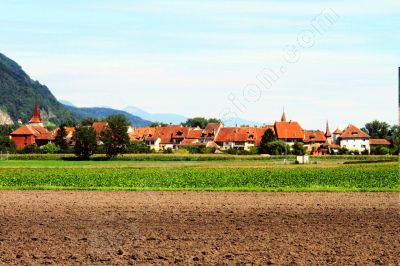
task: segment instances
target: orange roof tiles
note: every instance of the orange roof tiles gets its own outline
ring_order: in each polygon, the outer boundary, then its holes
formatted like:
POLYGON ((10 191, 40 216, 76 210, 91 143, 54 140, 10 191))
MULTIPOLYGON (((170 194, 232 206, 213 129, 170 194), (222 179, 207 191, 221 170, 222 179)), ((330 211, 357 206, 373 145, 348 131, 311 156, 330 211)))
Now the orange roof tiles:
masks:
POLYGON ((389 145, 391 144, 388 140, 384 139, 370 139, 369 141, 370 145, 389 145))
POLYGON ((36 103, 34 108, 34 112, 32 117, 29 122, 30 123, 41 123, 42 121, 42 120, 38 106, 38 104, 36 103))
POLYGON ((92 126, 95 130, 97 134, 97 135, 101 135, 100 134, 105 128, 108 124, 107 122, 94 122, 92 125, 92 126))
POLYGON ((319 131, 315 131, 307 130, 308 131, 304 131, 304 142, 307 143, 312 142, 310 141, 319 142, 326 142, 326 138, 324 132, 317 130, 319 131))
POLYGON ((342 134, 342 132, 338 127, 333 133, 333 134, 338 135, 342 134))
POLYGON ((267 129, 268 127, 261 128, 249 127, 235 128, 237 127, 233 128, 221 128, 218 134, 215 139, 215 142, 254 142, 255 146, 259 144, 264 133, 267 129))
POLYGON ((303 139, 304 135, 304 132, 302 128, 299 124, 300 123, 293 121, 289 121, 291 122, 275 122, 275 128, 276 134, 278 139, 303 139))
POLYGON ((349 124, 346 129, 344 129, 340 137, 343 138, 370 138, 370 136, 355 126, 351 124, 349 124))

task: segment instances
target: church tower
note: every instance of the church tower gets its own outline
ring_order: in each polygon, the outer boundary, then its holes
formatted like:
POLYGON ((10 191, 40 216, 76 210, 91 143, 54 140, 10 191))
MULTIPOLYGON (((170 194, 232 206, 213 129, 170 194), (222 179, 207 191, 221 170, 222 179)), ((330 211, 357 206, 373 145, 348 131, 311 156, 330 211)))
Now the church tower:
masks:
POLYGON ((325 135, 326 139, 326 143, 331 144, 332 144, 333 141, 331 132, 330 131, 328 121, 326 123, 326 130, 325 135))
POLYGON ((35 126, 39 126, 44 127, 40 113, 39 108, 37 102, 36 103, 34 109, 33 115, 29 122, 29 124, 35 126))

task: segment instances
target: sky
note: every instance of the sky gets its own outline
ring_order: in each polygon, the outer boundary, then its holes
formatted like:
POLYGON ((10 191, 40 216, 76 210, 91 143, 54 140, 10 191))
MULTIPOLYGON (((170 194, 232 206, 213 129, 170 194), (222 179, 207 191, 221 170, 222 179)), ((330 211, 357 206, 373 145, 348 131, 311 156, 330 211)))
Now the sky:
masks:
POLYGON ((117 108, 135 106, 153 113, 162 112, 177 113, 191 117, 200 116, 223 118, 236 117, 270 124, 279 119, 284 108, 288 120, 298 121, 305 129, 324 129, 327 119, 333 129, 352 123, 361 127, 367 122, 376 119, 397 124, 398 92, 398 68, 400 64, 400 1, 251 1, 242 0, 220 1, 174 1, 73 0, 67 1, 37 0, 33 1, 24 0, 6 1, 0 0, 0 52, 19 63, 32 78, 48 86, 57 98, 70 101, 78 106, 106 106, 117 108))

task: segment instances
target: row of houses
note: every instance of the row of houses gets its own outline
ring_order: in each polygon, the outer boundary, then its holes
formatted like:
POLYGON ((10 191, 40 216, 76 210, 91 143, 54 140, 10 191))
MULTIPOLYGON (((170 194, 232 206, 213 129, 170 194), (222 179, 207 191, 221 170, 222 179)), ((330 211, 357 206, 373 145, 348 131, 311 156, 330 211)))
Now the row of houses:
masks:
MULTIPOLYGON (((391 145, 386 139, 373 139, 367 134, 355 126, 350 124, 344 130, 336 129, 332 134, 327 122, 325 132, 318 130, 304 130, 297 121, 287 121, 285 112, 283 112, 281 119, 272 125, 266 125, 262 127, 226 127, 221 123, 210 123, 204 128, 199 128, 185 127, 181 125, 172 125, 153 127, 136 128, 128 127, 127 132, 131 141, 140 141, 146 143, 152 149, 156 151, 164 150, 169 148, 174 149, 179 149, 185 146, 197 146, 214 147, 221 150, 232 149, 249 150, 260 145, 262 137, 267 129, 271 129, 275 134, 277 139, 292 145, 296 142, 303 143, 307 151, 315 155, 322 155, 334 152, 341 148, 345 148, 351 151, 369 152, 374 145, 391 145)), ((49 131, 44 127, 37 103, 34 109, 33 115, 28 124, 22 126, 10 134, 10 137, 19 149, 31 144, 36 144, 39 146, 53 142, 58 133, 59 129, 53 131, 49 131)), ((99 137, 101 132, 107 127, 107 122, 95 122, 92 126, 99 137)), ((75 128, 69 127, 65 128, 67 133, 66 140, 70 145, 74 145, 72 138, 75 128)))

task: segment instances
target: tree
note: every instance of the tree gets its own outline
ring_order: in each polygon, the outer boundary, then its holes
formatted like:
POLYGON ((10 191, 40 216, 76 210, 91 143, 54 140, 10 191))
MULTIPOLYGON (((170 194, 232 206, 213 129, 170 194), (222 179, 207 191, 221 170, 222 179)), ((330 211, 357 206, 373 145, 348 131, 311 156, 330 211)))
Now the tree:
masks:
POLYGON ((106 120, 108 123, 107 127, 101 132, 101 136, 100 138, 104 145, 107 157, 110 158, 114 157, 120 154, 126 153, 129 142, 129 136, 127 132, 127 128, 130 124, 128 119, 124 115, 120 114, 115 114, 109 116, 106 120))
POLYGON ((386 155, 390 153, 390 152, 389 148, 385 147, 381 145, 380 145, 372 149, 371 150, 371 154, 380 155, 386 155))
POLYGON ((304 147, 303 143, 297 142, 295 142, 292 148, 294 156, 295 155, 305 155, 306 153, 306 149, 304 147))
POLYGON ((0 125, 0 136, 3 137, 9 137, 10 133, 14 131, 17 128, 13 125, 0 125))
POLYGON ((399 154, 400 152, 400 126, 398 125, 394 125, 390 128, 389 135, 387 138, 391 143, 391 153, 394 154, 399 154))
POLYGON ((128 153, 132 153, 136 154, 141 153, 149 153, 151 152, 150 147, 143 142, 141 141, 134 141, 130 143, 129 143, 127 151, 128 153))
POLYGON ((51 143, 49 143, 41 147, 44 153, 48 153, 51 154, 59 152, 61 150, 59 146, 57 144, 51 143))
POLYGON ((163 127, 169 125, 166 123, 155 121, 156 122, 151 123, 149 127, 155 127, 162 126, 163 127))
POLYGON ((370 138, 386 138, 389 134, 390 126, 388 123, 379 121, 378 120, 374 120, 374 121, 367 123, 366 123, 364 128, 362 128, 362 130, 372 137, 370 138))
POLYGON ((189 118, 184 124, 183 122, 183 126, 190 127, 197 127, 204 128, 206 127, 208 123, 221 123, 221 120, 215 118, 211 118, 207 119, 203 117, 197 117, 193 118, 189 118))
POLYGON ((95 154, 97 147, 97 143, 96 132, 92 127, 82 126, 76 129, 73 136, 73 140, 75 140, 74 152, 76 156, 82 159, 87 160, 94 154, 95 154))
POLYGON ((267 154, 276 155, 282 155, 287 154, 290 152, 290 148, 289 145, 282 141, 274 141, 267 144, 267 154))
POLYGON ((259 150, 258 148, 259 153, 264 154, 268 154, 269 149, 268 144, 274 141, 276 141, 276 137, 274 131, 270 128, 268 128, 264 133, 261 140, 259 150))
POLYGON ((64 151, 68 148, 68 145, 66 139, 67 133, 65 127, 67 127, 63 124, 64 125, 61 125, 58 131, 54 141, 55 144, 58 145, 61 150, 64 151))
POLYGON ((12 152, 16 151, 16 146, 15 142, 11 140, 8 136, 0 136, 0 150, 3 152, 12 152))
POLYGON ((91 117, 86 117, 88 118, 84 118, 81 122, 81 125, 84 126, 93 126, 91 125, 95 122, 98 122, 99 120, 99 119, 91 117))

